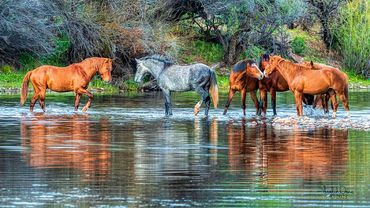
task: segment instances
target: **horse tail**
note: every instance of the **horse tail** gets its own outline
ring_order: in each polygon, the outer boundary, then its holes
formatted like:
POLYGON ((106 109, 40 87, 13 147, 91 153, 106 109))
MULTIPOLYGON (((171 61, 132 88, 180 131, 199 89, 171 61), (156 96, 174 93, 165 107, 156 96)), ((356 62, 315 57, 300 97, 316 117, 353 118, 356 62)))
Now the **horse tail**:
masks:
POLYGON ((217 108, 218 102, 218 87, 217 83, 216 74, 214 70, 212 68, 210 71, 211 76, 210 83, 210 91, 213 102, 214 108, 217 108))
POLYGON ((23 80, 21 92, 20 102, 20 106, 23 106, 27 98, 28 90, 28 88, 30 77, 32 73, 32 71, 28 72, 25 76, 23 80))

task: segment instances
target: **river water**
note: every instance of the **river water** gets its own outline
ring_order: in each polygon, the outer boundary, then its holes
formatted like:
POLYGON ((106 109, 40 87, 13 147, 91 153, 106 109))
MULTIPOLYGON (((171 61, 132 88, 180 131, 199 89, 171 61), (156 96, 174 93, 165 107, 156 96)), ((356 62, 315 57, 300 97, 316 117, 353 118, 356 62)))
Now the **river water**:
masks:
MULTIPOLYGON (((370 92, 350 92, 351 117, 345 117, 341 103, 337 120, 323 114, 321 109, 315 110, 305 107, 306 117, 297 119, 293 96, 289 92, 278 94, 278 117, 272 118, 270 108, 266 118, 256 117, 249 97, 247 105, 247 117, 242 116, 240 107, 240 96, 235 97, 227 116, 222 115, 223 109, 211 109, 208 119, 201 114, 195 118, 192 109, 199 98, 195 93, 176 93, 173 97, 173 117, 164 118, 163 98, 160 93, 121 95, 96 95, 89 113, 73 112, 73 94, 48 94, 46 100, 47 113, 42 113, 38 105, 34 113, 28 113, 28 107, 18 107, 19 95, 0 95, 0 207, 35 207, 46 206, 69 207, 251 207, 370 207, 370 92)), ((220 107, 226 103, 226 93, 220 93, 220 107)))

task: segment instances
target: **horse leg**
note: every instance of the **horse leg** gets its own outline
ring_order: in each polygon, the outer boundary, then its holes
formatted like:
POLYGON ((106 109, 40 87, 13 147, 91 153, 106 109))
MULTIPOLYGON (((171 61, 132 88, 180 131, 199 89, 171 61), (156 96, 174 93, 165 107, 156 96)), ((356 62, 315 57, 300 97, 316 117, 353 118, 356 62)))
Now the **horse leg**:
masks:
POLYGON ((329 91, 331 101, 333 109, 333 112, 332 117, 335 118, 336 118, 336 114, 338 105, 336 97, 336 93, 333 91, 329 91))
POLYGON ((34 106, 36 102, 39 98, 39 96, 38 92, 35 92, 30 102, 30 112, 33 112, 34 106))
POLYGON ((43 91, 42 89, 40 93, 39 94, 39 102, 40 106, 44 112, 46 111, 45 104, 46 90, 45 88, 43 91))
POLYGON ((171 94, 170 90, 164 89, 162 89, 163 95, 164 93, 165 101, 165 116, 167 117, 172 115, 172 109, 171 98, 171 94))
POLYGON ((249 93, 251 97, 251 98, 254 103, 256 110, 256 115, 259 115, 259 103, 257 98, 256 91, 250 91, 249 93))
MULTIPOLYGON (((276 91, 273 89, 271 89, 270 92, 271 98, 271 102, 273 111, 273 115, 275 116, 277 115, 276 108, 276 91)), ((266 107, 267 109, 267 104, 266 107)))
POLYGON ((81 94, 86 94, 84 95, 88 96, 88 100, 84 107, 83 107, 82 111, 85 112, 86 112, 91 105, 92 99, 93 99, 93 95, 87 90, 83 88, 79 88, 76 92, 76 93, 81 94))
POLYGON ((209 95, 209 92, 208 94, 205 98, 205 99, 202 100, 205 102, 206 107, 205 111, 205 115, 208 116, 209 108, 210 110, 211 99, 209 95))
POLYGON ((235 93, 235 90, 231 89, 229 89, 228 98, 227 102, 225 106, 225 109, 223 115, 226 115, 227 111, 229 107, 233 97, 235 93))
POLYGON ((242 98, 242 107, 244 117, 246 114, 245 110, 246 108, 246 94, 247 92, 244 88, 241 92, 242 98))
MULTIPOLYGON (((260 90, 261 104, 262 104, 261 109, 261 110, 264 114, 264 116, 266 115, 267 111, 267 91, 265 90, 260 90)), ((258 114, 261 115, 261 113, 258 114)))
POLYGON ((313 103, 312 108, 315 109, 320 99, 320 95, 315 95, 315 98, 313 103))
POLYGON ((79 106, 81 96, 82 95, 76 92, 75 101, 74 108, 75 106, 74 110, 77 111, 79 106))
POLYGON ((340 93, 339 96, 340 99, 343 104, 344 107, 346 112, 346 115, 349 116, 349 110, 348 97, 346 97, 344 93, 340 93))
POLYGON ((194 114, 197 115, 199 113, 200 109, 201 106, 204 101, 206 105, 205 114, 207 117, 210 105, 210 98, 209 94, 206 90, 201 87, 198 87, 194 89, 197 93, 201 95, 202 99, 195 105, 194 110, 194 114))
POLYGON ((295 97, 297 112, 298 116, 303 116, 302 102, 303 94, 301 92, 297 91, 294 92, 295 97))
POLYGON ((325 114, 329 113, 328 106, 328 101, 327 96, 326 94, 322 94, 321 96, 320 94, 322 104, 324 111, 325 114))

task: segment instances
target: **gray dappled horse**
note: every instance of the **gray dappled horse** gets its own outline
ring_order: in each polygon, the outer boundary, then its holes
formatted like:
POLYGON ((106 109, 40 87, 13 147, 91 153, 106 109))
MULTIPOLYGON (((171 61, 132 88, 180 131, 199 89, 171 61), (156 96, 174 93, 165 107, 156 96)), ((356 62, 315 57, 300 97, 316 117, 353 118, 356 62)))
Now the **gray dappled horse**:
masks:
POLYGON ((201 95, 201 100, 194 106, 194 114, 197 115, 203 102, 206 104, 205 114, 207 117, 211 101, 210 98, 210 92, 213 101, 214 107, 217 108, 218 100, 218 89, 215 71, 208 66, 200 63, 188 65, 176 65, 171 61, 165 57, 156 55, 141 58, 136 60, 137 64, 137 70, 135 76, 135 82, 140 82, 145 74, 148 73, 152 74, 163 93, 165 98, 165 112, 166 116, 172 115, 171 94, 172 91, 189 91, 193 90, 201 95))

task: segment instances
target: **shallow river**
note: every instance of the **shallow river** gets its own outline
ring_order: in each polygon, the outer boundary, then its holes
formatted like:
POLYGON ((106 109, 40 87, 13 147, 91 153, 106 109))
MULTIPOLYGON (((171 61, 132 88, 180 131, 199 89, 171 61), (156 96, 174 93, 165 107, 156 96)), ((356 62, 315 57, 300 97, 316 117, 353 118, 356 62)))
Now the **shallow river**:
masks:
POLYGON ((278 98, 278 117, 273 118, 269 109, 267 118, 256 117, 248 96, 247 117, 242 116, 240 107, 240 96, 235 97, 227 116, 222 115, 222 108, 225 103, 226 93, 221 93, 220 109, 211 109, 209 118, 204 117, 202 110, 199 117, 194 117, 192 108, 199 99, 194 93, 178 93, 173 96, 173 117, 164 118, 163 99, 160 93, 129 95, 96 95, 91 108, 87 114, 73 111, 73 94, 48 94, 46 100, 47 113, 42 113, 38 105, 33 114, 28 112, 29 98, 25 107, 18 107, 19 95, 0 95, 0 207, 34 207, 47 206, 70 207, 104 207, 108 206, 127 207, 294 207, 370 207, 370 92, 350 92, 351 117, 345 117, 341 103, 337 120, 323 114, 321 109, 315 110, 307 107, 303 110, 308 117, 297 118, 292 93, 279 93, 278 98))

